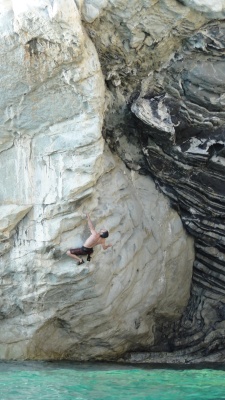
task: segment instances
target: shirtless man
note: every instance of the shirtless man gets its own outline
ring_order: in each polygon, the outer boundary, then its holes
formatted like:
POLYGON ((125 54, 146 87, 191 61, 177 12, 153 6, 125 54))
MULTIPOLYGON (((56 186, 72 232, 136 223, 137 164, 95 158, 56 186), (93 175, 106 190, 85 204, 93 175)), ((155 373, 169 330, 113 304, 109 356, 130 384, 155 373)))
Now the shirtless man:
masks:
POLYGON ((76 259, 78 261, 78 265, 84 264, 84 260, 77 256, 84 255, 88 255, 87 261, 88 260, 90 260, 90 256, 93 252, 93 248, 97 245, 102 245, 102 248, 105 250, 110 247, 112 247, 112 243, 107 245, 105 243, 106 238, 110 235, 106 229, 101 229, 100 232, 97 232, 94 227, 90 219, 89 213, 88 215, 87 213, 88 224, 91 234, 87 239, 82 247, 68 250, 66 254, 72 258, 76 259))

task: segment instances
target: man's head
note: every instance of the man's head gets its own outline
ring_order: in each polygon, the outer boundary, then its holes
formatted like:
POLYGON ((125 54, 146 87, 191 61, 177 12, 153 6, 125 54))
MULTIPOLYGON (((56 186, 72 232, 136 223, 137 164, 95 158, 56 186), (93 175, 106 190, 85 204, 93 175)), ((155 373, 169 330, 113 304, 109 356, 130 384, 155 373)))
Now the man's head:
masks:
POLYGON ((109 236, 109 232, 105 229, 101 229, 100 232, 100 237, 105 238, 107 238, 109 236))

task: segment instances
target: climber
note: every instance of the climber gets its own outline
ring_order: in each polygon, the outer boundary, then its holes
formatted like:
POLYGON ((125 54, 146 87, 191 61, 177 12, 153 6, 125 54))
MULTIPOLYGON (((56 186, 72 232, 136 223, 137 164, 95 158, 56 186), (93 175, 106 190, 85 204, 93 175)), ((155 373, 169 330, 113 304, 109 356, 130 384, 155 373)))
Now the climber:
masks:
POLYGON ((105 250, 110 247, 112 247, 112 244, 105 245, 105 241, 109 234, 107 230, 103 228, 98 233, 95 229, 90 219, 90 215, 88 214, 87 213, 88 224, 91 234, 87 239, 82 247, 68 250, 66 254, 72 258, 76 259, 78 261, 78 265, 84 264, 84 260, 78 256, 84 255, 88 255, 87 260, 90 261, 90 256, 93 252, 93 248, 97 245, 102 245, 102 248, 105 250))

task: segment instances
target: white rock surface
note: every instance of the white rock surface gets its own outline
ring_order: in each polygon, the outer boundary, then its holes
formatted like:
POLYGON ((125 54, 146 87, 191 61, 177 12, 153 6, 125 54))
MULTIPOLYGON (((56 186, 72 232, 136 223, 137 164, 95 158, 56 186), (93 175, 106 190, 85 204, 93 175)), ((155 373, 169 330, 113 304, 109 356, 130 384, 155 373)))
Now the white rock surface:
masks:
MULTIPOLYGON (((6 1, 0 3, 1 22, 0 27, 1 43, 0 74, 0 173, 2 184, 0 188, 0 227, 2 233, 0 269, 1 294, 0 303, 0 359, 30 358, 45 359, 68 358, 77 359, 112 358, 135 346, 152 344, 154 340, 154 328, 157 318, 178 318, 188 301, 194 253, 192 240, 185 234, 179 216, 171 210, 165 198, 157 192, 151 179, 130 172, 105 149, 101 132, 105 106, 105 92, 104 81, 95 47, 82 28, 79 9, 89 3, 70 0, 6 1), (88 234, 86 222, 83 216, 86 211, 92 211, 93 219, 99 229, 103 225, 109 228, 113 248, 104 252, 97 248, 91 263, 77 267, 74 261, 65 255, 66 249, 81 245, 88 234)), ((94 2, 95 6, 106 6, 104 2, 94 2)))
POLYGON ((13 205, 4 205, 0 207, 0 241, 4 241, 4 240, 9 238, 13 233, 14 232, 13 230, 16 226, 30 210, 33 206, 20 206, 12 204, 13 205))
POLYGON ((182 0, 183 3, 189 7, 205 13, 212 19, 217 18, 224 18, 225 12, 225 1, 223 0, 182 0))
POLYGON ((98 17, 99 17, 103 9, 107 6, 108 2, 108 0, 83 0, 82 9, 82 17, 88 22, 92 22, 98 17))

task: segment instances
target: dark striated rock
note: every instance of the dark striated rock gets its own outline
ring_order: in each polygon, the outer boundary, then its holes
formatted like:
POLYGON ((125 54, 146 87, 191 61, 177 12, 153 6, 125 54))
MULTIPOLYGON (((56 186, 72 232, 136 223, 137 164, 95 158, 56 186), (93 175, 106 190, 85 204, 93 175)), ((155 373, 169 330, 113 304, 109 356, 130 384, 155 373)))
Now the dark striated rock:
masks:
POLYGON ((192 292, 189 304, 181 320, 177 324, 163 321, 156 335, 155 345, 145 353, 134 353, 127 355, 126 360, 141 362, 175 362, 220 361, 225 359, 225 182, 225 33, 225 24, 223 21, 219 27, 217 23, 211 23, 188 40, 181 51, 175 55, 169 66, 163 73, 164 77, 162 91, 162 95, 148 99, 140 98, 133 104, 132 110, 141 121, 143 131, 148 137, 148 145, 142 149, 148 164, 150 172, 155 178, 160 188, 171 200, 171 205, 178 211, 187 230, 195 239, 196 258, 194 264, 192 292))

